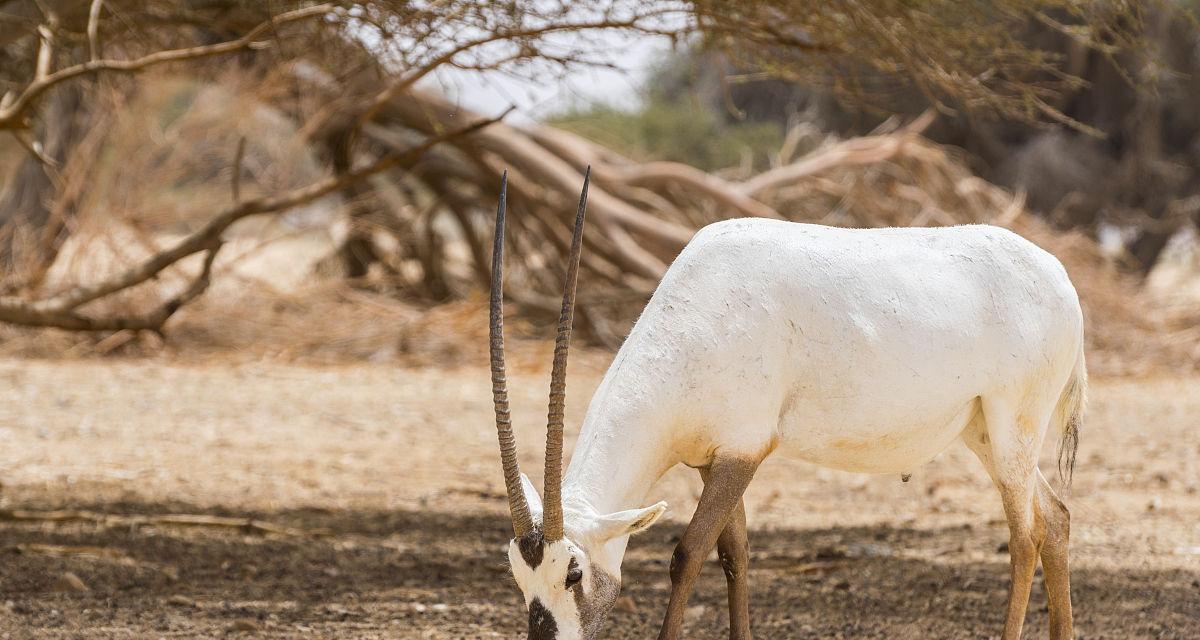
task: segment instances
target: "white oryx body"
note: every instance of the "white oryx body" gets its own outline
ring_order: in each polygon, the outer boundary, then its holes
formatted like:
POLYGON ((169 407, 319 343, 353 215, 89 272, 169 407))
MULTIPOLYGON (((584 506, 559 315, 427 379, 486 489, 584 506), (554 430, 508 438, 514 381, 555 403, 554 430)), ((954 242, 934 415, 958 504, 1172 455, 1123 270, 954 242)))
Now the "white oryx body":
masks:
MULTIPOLYGON (((729 582, 730 638, 749 640, 746 525, 741 496, 760 462, 773 453, 847 471, 902 474, 924 464, 959 438, 979 457, 1000 492, 1010 527, 1012 578, 1004 640, 1018 640, 1038 559, 1044 565, 1053 640, 1072 637, 1067 551, 1069 514, 1035 465, 1046 434, 1052 428, 1062 434, 1068 469, 1072 468, 1086 381, 1083 353, 1083 320, 1077 296, 1062 265, 1052 256, 1009 230, 983 225, 928 229, 843 229, 762 219, 741 219, 712 224, 698 233, 672 264, 593 397, 563 482, 547 480, 547 512, 554 506, 552 534, 540 535, 541 500, 527 481, 516 500, 510 562, 530 612, 530 640, 594 639, 619 589, 621 564, 629 536, 651 525, 667 507, 664 503, 642 508, 655 481, 680 462, 701 470, 706 488, 671 562, 672 592, 659 640, 678 639, 686 602, 706 556, 716 546, 729 582), (526 500, 533 518, 517 518, 526 500)), ((549 451, 561 452, 561 422, 551 422, 549 451)), ((574 276, 569 272, 567 299, 573 307, 574 276)), ((548 474, 560 468, 557 457, 547 463, 548 474)), ((506 464, 506 478, 516 473, 514 462, 506 464)))
POLYGON ((979 413, 981 397, 1020 397, 1041 420, 1026 426, 1029 442, 1040 441, 1059 396, 1082 354, 1082 318, 1075 290, 1057 259, 1009 230, 983 225, 943 228, 847 229, 760 219, 737 219, 711 225, 700 231, 672 265, 617 356, 591 402, 564 485, 564 495, 586 501, 605 512, 640 505, 654 480, 678 461, 697 468, 708 464, 717 450, 746 458, 771 452, 846 471, 899 474, 913 470, 949 446, 979 413), (626 474, 636 474, 627 487, 620 486, 626 474))

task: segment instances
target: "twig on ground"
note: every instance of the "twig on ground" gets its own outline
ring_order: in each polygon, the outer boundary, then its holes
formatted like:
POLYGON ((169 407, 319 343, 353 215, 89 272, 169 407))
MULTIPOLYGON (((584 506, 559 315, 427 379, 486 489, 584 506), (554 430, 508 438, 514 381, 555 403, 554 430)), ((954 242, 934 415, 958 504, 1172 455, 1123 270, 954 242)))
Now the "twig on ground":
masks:
POLYGON ((112 514, 81 510, 36 511, 16 510, 0 510, 0 522, 84 523, 106 526, 138 527, 143 526, 168 526, 236 529, 248 533, 278 535, 292 537, 314 537, 328 535, 328 531, 308 530, 280 525, 248 517, 231 517, 200 514, 158 514, 152 515, 130 514, 112 514))

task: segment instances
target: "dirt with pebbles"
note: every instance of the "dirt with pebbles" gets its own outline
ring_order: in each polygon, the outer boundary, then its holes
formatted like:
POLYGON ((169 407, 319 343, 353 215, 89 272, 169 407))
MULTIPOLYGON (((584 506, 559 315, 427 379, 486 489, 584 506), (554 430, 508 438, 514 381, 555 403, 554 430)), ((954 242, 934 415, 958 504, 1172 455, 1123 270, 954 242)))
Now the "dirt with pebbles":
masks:
MULTIPOLYGON (((261 534, 245 528, 70 521, 57 523, 0 521, 0 638, 523 638, 522 600, 506 572, 502 550, 509 532, 494 449, 488 377, 484 368, 303 367, 267 364, 175 364, 150 360, 69 362, 13 360, 0 363, 7 401, 0 405, 0 505, 6 510, 70 508, 103 515, 184 513, 247 517, 310 532, 306 535, 261 534)), ((752 624, 759 638, 992 638, 1000 634, 1007 581, 1006 531, 997 497, 976 461, 958 444, 902 482, 897 478, 844 474, 784 460, 769 460, 750 489, 752 624)), ((1074 591, 1079 639, 1200 639, 1200 378, 1096 381, 1072 498, 1074 591)), ((634 540, 626 560, 624 596, 605 638, 653 638, 668 594, 667 561, 701 487, 694 471, 680 468, 668 474, 653 493, 671 504, 669 521, 634 540)), ((514 355, 513 393, 523 467, 537 478, 549 346, 537 343, 514 355)), ((688 609, 686 638, 724 638, 726 619, 723 576, 714 563, 704 573, 688 609)), ((577 425, 608 356, 583 353, 571 366, 569 424, 577 425)), ((1036 585, 1025 637, 1046 637, 1045 593, 1036 585)), ((1042 467, 1053 469, 1049 448, 1042 467)))

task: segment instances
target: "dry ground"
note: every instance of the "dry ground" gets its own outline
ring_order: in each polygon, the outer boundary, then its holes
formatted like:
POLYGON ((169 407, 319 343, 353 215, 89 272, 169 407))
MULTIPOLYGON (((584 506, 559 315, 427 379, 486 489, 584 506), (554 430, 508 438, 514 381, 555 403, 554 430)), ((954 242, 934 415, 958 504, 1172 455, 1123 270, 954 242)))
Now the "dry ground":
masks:
MULTIPOLYGON (((0 522, 0 638, 148 638, 197 637, 476 638, 524 636, 519 595, 507 577, 502 552, 508 530, 494 442, 487 372, 483 368, 416 369, 379 365, 321 367, 217 362, 182 364, 146 360, 32 361, 0 361, 0 478, 5 509, 83 508, 114 514, 182 512, 250 516, 323 534, 311 536, 258 535, 236 529, 118 524, 0 522), (61 590, 64 573, 76 573, 88 590, 61 590)), ((998 499, 970 454, 958 444, 903 483, 896 477, 866 477, 780 460, 768 461, 748 493, 752 552, 752 620, 759 638, 985 638, 999 635, 1007 577, 1006 534, 998 499)), ((1072 499, 1075 595, 1080 639, 1200 638, 1200 378, 1095 382, 1072 499)), ((610 624, 609 638, 653 638, 667 592, 666 560, 700 489, 695 472, 677 468, 654 491, 672 504, 671 521, 634 540, 625 564, 628 605, 610 624)), ((517 356, 512 385, 524 468, 538 478, 548 347, 527 344, 517 356)), ((705 572, 688 615, 688 638, 723 638, 724 580, 713 565, 705 572)), ((569 423, 576 426, 608 356, 582 353, 572 366, 569 423)), ((1045 595, 1037 586, 1026 637, 1045 637, 1045 595)))

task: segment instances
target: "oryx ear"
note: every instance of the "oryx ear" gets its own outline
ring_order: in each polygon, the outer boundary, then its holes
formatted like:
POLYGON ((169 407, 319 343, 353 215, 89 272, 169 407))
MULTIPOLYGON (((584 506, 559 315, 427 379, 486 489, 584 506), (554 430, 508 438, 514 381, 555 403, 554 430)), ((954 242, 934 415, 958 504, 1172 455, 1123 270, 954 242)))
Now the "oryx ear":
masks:
POLYGON ((543 518, 543 507, 542 500, 533 484, 525 473, 520 473, 522 487, 528 504, 533 521, 540 524, 543 518))
POLYGON ((660 502, 649 507, 618 512, 604 516, 599 519, 597 536, 600 540, 607 541, 618 537, 631 535, 639 533, 654 524, 667 509, 667 502, 660 502))

